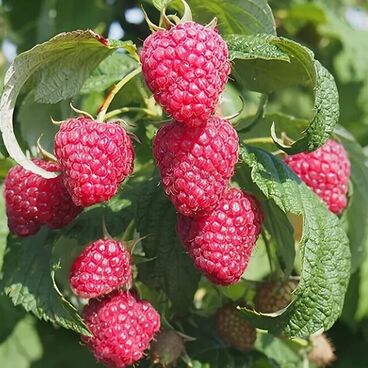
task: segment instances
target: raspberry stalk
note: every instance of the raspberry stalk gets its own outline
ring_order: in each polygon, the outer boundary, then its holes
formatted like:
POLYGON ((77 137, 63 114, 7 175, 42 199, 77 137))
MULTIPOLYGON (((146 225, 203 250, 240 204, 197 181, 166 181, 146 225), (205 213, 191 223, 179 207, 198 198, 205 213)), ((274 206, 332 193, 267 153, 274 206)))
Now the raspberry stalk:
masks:
POLYGON ((131 72, 127 75, 120 81, 114 86, 107 96, 105 100, 101 106, 98 111, 97 120, 97 121, 102 122, 104 121, 106 113, 112 101, 117 93, 132 79, 142 71, 141 67, 138 67, 131 72))

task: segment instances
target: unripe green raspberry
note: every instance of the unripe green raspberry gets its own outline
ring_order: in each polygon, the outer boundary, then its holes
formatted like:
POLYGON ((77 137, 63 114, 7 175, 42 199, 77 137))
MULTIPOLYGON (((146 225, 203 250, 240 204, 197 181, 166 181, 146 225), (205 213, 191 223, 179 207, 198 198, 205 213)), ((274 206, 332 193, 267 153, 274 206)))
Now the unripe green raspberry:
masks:
POLYGON ((258 287, 254 301, 256 310, 262 313, 271 313, 276 312, 286 307, 292 300, 292 293, 297 285, 297 281, 293 280, 290 280, 286 282, 281 284, 281 283, 270 281, 263 283, 258 287))
POLYGON ((157 336, 155 341, 151 344, 150 353, 152 362, 166 368, 166 367, 170 367, 175 366, 178 359, 179 359, 185 348, 183 339, 178 333, 173 330, 167 330, 162 332, 157 336))
POLYGON ((240 312, 236 309, 237 305, 236 303, 228 303, 223 306, 216 312, 215 319, 215 324, 217 332, 224 341, 233 347, 241 351, 246 352, 253 348, 256 338, 256 329, 247 321, 241 316, 240 312))

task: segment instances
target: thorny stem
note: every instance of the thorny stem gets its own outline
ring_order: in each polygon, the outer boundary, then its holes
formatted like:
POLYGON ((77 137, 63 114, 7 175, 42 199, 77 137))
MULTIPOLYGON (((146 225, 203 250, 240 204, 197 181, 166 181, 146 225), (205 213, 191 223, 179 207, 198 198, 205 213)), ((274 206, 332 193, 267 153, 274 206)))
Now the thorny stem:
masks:
POLYGON ((138 68, 134 70, 123 78, 122 80, 115 85, 106 98, 99 110, 97 117, 97 121, 103 122, 104 121, 107 110, 115 96, 120 90, 123 87, 132 79, 142 71, 141 67, 139 66, 138 68))

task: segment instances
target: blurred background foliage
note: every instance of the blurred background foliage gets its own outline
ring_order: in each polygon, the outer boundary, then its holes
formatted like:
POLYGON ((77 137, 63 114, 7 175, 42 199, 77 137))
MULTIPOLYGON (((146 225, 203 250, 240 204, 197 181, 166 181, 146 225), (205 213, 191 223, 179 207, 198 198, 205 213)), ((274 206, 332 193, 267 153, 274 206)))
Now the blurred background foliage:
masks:
MULTIPOLYGON (((307 46, 314 51, 317 59, 334 75, 340 95, 340 124, 349 130, 363 147, 368 147, 368 2, 363 0, 272 0, 268 1, 275 16, 278 35, 293 39, 307 46)), ((149 32, 139 5, 133 0, 0 0, 0 79, 2 83, 5 71, 16 55, 61 32, 89 28, 110 38, 132 40, 139 46, 149 32)), ((39 368, 80 367, 82 361, 85 368, 97 366, 89 352, 78 344, 78 336, 69 331, 44 323, 25 313, 22 309, 14 309, 6 298, 0 296, 0 368, 39 368)), ((334 367, 368 367, 366 348, 368 341, 368 267, 366 262, 352 276, 343 314, 328 335, 336 345, 338 359, 334 367), (361 280, 365 280, 366 294, 362 294, 361 280)), ((26 94, 18 100, 15 118, 15 129, 24 149, 33 151, 35 141, 43 131, 45 148, 52 150, 52 136, 54 132, 48 122, 50 117, 61 119, 72 115, 67 101, 52 105, 37 104, 26 94)), ((312 113, 312 95, 307 89, 294 87, 285 89, 271 95, 267 110, 272 113, 280 111, 302 118, 310 118, 312 113)), ((104 96, 105 84, 102 89, 94 88, 92 93, 87 87, 73 103, 82 109, 95 113, 104 96)), ((114 102, 117 107, 135 104, 137 100, 147 97, 134 86, 123 91, 114 102)), ((240 364, 235 353, 231 358, 225 352, 217 366, 222 368, 229 367, 252 367, 252 355, 240 364)), ((233 112, 239 104, 237 89, 233 87, 228 89, 225 98, 229 103, 224 106, 233 112), (229 109, 229 104, 236 107, 229 109)), ((246 113, 250 115, 256 111, 258 99, 250 93, 245 106, 246 113)), ((0 247, 4 247, 7 231, 5 215, 0 215, 0 247)), ((12 162, 0 155, 0 178, 4 178, 12 162)), ((284 367, 298 367, 299 358, 292 362, 297 353, 290 347, 290 362, 284 367)), ((148 2, 143 4, 151 19, 155 20, 158 14, 148 2)), ((109 68, 116 68, 116 80, 127 72, 112 62, 109 68)), ((141 158, 152 156, 143 144, 141 158)), ((230 297, 238 292, 236 288, 224 292, 230 297)), ((259 367, 269 367, 268 363, 264 365, 257 363, 259 367)), ((214 337, 208 336, 208 342, 214 337)), ((205 345, 203 351, 209 351, 205 345)), ((147 128, 146 135, 151 134, 147 128)), ((269 351, 270 355, 277 353, 269 351)))

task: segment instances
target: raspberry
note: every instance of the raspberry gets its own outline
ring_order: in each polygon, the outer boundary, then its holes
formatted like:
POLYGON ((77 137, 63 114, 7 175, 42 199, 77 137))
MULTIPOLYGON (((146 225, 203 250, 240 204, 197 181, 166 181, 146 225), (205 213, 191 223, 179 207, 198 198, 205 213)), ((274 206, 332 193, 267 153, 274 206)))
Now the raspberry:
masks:
POLYGON ((223 285, 227 285, 235 283, 241 278, 245 270, 259 234, 255 214, 252 209, 252 203, 249 199, 248 195, 237 189, 233 188, 227 190, 215 209, 209 215, 198 218, 192 218, 181 216, 178 217, 177 232, 190 256, 193 260, 195 265, 208 279, 217 284, 223 285))
POLYGON ((297 287, 298 282, 294 280, 290 280, 281 284, 276 282, 269 281, 262 284, 258 287, 254 301, 256 310, 262 313, 273 313, 278 311, 284 308, 289 305, 292 300, 292 294, 293 290, 297 287))
POLYGON ((133 168, 134 153, 131 140, 125 131, 120 125, 111 122, 100 123, 85 117, 71 118, 63 123, 55 138, 55 153, 64 172, 64 183, 76 205, 86 207, 109 199, 116 194, 120 183, 132 172, 133 168))
POLYGON ((343 146, 335 141, 330 139, 327 143, 315 151, 308 153, 301 153, 291 156, 286 156, 285 161, 290 167, 327 205, 332 213, 339 214, 347 207, 347 196, 350 173, 350 163, 345 150, 343 146))
POLYGON ((72 265, 69 277, 70 284, 73 291, 76 295, 85 298, 93 298, 101 296, 110 292, 116 288, 130 283, 132 277, 131 260, 129 251, 120 242, 110 239, 100 239, 89 244, 75 260, 72 265))
POLYGON ((176 122, 170 123, 161 127, 156 136, 153 145, 153 153, 161 174, 163 187, 179 213, 188 216, 193 216, 206 214, 216 206, 222 195, 234 171, 234 166, 238 159, 238 150, 239 146, 237 133, 228 121, 212 116, 205 127, 193 128, 189 129, 183 125, 176 122))
POLYGON ((162 332, 157 336, 156 340, 151 345, 150 351, 151 359, 154 364, 158 364, 163 367, 172 367, 176 366, 177 361, 181 355, 185 350, 184 342, 182 337, 178 333, 173 330, 167 330, 162 332))
POLYGON ((215 109, 219 98, 219 94, 223 91, 231 69, 228 59, 228 51, 226 43, 216 31, 193 22, 187 22, 178 25, 168 30, 155 32, 144 41, 143 48, 140 56, 144 78, 148 86, 152 91, 157 102, 177 121, 192 127, 204 125, 215 109))
POLYGON ((112 367, 121 368, 129 366, 139 360, 160 328, 160 316, 148 301, 140 300, 129 292, 116 291, 100 299, 91 299, 88 305, 84 308, 83 315, 86 324, 93 336, 92 337, 82 336, 82 341, 85 342, 92 351, 98 361, 112 367))
POLYGON ((227 303, 216 312, 215 321, 216 330, 223 340, 231 346, 243 352, 248 351, 253 348, 256 338, 256 330, 249 322, 244 319, 236 308, 236 304, 232 303, 227 303))
MULTIPOLYGON (((4 192, 7 211, 9 230, 20 236, 28 236, 37 233, 42 225, 46 225, 52 228, 60 228, 66 225, 70 222, 80 213, 82 209, 74 205, 63 183, 61 176, 51 179, 46 179, 25 169, 22 166, 18 165, 9 170, 8 174, 5 181, 5 188, 4 192)), ((58 164, 51 162, 35 159, 34 163, 44 169, 53 172, 61 170, 58 164)))
POLYGON ((326 336, 325 333, 317 336, 311 336, 312 350, 308 353, 308 357, 311 362, 315 364, 319 367, 325 367, 331 365, 336 359, 335 352, 335 348, 331 342, 326 336))

